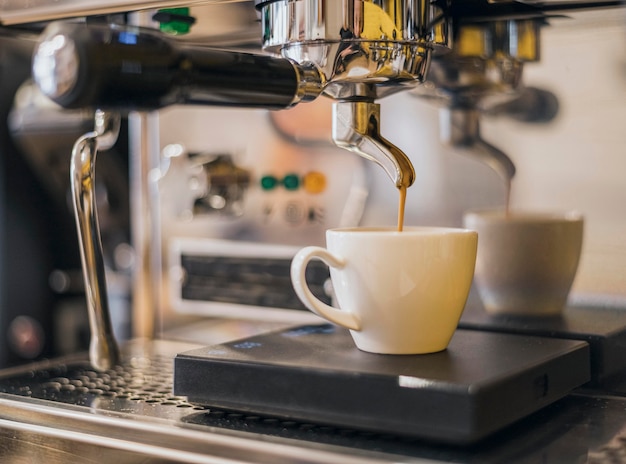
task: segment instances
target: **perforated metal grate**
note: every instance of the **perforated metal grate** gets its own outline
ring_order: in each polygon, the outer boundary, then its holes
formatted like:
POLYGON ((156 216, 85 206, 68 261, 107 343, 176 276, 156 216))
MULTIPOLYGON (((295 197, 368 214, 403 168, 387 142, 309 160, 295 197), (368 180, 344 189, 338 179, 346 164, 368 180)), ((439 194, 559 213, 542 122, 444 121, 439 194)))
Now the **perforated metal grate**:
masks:
POLYGON ((0 380, 0 392, 75 405, 92 406, 107 410, 117 410, 123 412, 141 413, 152 416, 172 415, 163 413, 163 407, 183 409, 205 409, 190 404, 185 397, 172 395, 172 358, 158 355, 150 357, 130 357, 121 365, 104 372, 95 371, 86 363, 68 365, 60 364, 47 369, 34 370, 0 380), (145 408, 152 405, 152 409, 145 408))

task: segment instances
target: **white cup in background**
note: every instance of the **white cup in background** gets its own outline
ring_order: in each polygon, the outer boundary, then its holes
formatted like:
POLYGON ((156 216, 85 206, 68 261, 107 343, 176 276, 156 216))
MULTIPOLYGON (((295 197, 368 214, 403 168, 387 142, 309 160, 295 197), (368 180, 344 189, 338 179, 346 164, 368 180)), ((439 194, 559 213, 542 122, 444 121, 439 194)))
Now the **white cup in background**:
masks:
POLYGON ((582 248, 584 219, 581 214, 574 212, 560 213, 511 211, 507 214, 502 210, 468 212, 464 216, 464 226, 478 232, 479 240, 475 277, 476 287, 487 312, 494 314, 509 314, 535 316, 558 316, 564 308, 577 270, 582 248))

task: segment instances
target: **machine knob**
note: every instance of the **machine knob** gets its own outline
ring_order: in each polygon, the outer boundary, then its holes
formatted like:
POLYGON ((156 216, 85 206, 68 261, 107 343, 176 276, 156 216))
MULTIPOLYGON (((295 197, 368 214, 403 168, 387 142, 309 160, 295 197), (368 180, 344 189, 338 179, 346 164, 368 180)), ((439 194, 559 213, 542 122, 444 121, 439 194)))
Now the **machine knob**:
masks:
POLYGON ((204 174, 206 175, 207 189, 203 195, 196 199, 194 206, 194 215, 216 212, 233 216, 237 216, 242 214, 243 202, 246 190, 249 187, 251 175, 249 171, 236 165, 230 155, 218 155, 202 164, 204 174))
POLYGON ((202 216, 218 215, 222 217, 236 217, 242 215, 245 196, 250 184, 252 175, 250 171, 236 164, 232 156, 227 154, 189 153, 181 144, 170 144, 163 149, 163 173, 159 182, 163 197, 165 216, 189 219, 202 216))

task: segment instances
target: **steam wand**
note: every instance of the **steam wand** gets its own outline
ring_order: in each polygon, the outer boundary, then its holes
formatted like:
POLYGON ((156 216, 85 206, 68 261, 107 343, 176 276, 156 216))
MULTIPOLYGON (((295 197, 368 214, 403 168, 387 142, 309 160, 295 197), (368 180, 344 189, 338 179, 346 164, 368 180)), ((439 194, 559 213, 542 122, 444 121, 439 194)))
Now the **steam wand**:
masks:
POLYGON ((485 141, 480 134, 480 114, 477 108, 469 106, 465 107, 440 108, 440 137, 442 142, 457 148, 463 148, 471 150, 471 155, 477 157, 484 163, 492 169, 504 180, 507 194, 506 203, 508 206, 511 187, 511 183, 516 171, 515 165, 508 155, 498 148, 485 141))
POLYGON ((110 369, 119 362, 120 356, 118 347, 113 333, 109 309, 102 246, 95 199, 95 166, 97 151, 110 149, 116 142, 120 128, 120 115, 96 110, 95 115, 95 124, 94 131, 87 133, 78 139, 73 147, 70 168, 70 181, 74 206, 74 211, 77 228, 89 319, 91 337, 89 351, 90 362, 95 369, 102 370, 110 369))

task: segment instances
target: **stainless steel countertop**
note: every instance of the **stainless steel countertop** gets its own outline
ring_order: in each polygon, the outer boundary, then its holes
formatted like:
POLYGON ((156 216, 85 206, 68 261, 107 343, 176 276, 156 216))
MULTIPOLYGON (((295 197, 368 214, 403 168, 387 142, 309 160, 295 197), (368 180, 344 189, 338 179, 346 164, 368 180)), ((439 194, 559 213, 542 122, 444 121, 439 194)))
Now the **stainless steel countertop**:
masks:
MULTIPOLYGON (((623 462, 626 458, 626 390, 618 386, 610 390, 580 390, 486 440, 470 447, 453 447, 424 442, 417 439, 370 433, 264 418, 243 418, 242 414, 197 407, 170 393, 172 360, 175 354, 201 345, 187 342, 135 340, 124 347, 124 368, 102 374, 92 372, 82 358, 67 359, 0 372, 0 388, 7 393, 0 394, 0 461, 4 463, 62 462, 167 463, 384 463, 452 462, 467 463, 526 463, 623 462)), ((258 325, 234 321, 219 321, 204 324, 188 333, 203 345, 222 342, 277 328, 275 324, 258 325)))

